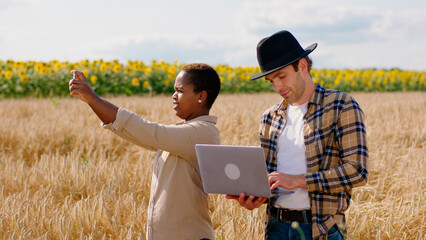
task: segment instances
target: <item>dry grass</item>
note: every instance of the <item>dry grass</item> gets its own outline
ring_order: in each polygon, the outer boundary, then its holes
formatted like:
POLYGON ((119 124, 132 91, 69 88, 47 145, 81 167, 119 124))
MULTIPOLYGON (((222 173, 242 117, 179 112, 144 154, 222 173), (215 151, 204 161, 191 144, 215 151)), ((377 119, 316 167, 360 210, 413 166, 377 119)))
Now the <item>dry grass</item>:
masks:
MULTIPOLYGON (((144 239, 146 216, 152 167, 153 153, 134 146, 100 127, 100 122, 87 105, 75 99, 66 98, 55 101, 35 99, 12 100, 6 99, 0 101, 0 239, 144 239)), ((348 239, 426 239, 425 193, 426 93, 412 92, 408 93, 353 93, 365 112, 370 154, 369 170, 370 176, 368 185, 354 190, 352 204, 347 213, 348 239)), ((261 111, 279 101, 280 97, 275 94, 252 94, 248 95, 221 95, 211 113, 220 117, 218 127, 221 131, 222 144, 258 145, 258 125, 261 111)), ((248 211, 219 195, 210 196, 211 214, 218 239, 262 239, 263 233, 264 207, 254 211, 248 211)), ((152 98, 132 97, 110 98, 113 103, 126 107, 153 121, 171 123, 178 121, 172 110, 170 97, 157 96, 152 98)))

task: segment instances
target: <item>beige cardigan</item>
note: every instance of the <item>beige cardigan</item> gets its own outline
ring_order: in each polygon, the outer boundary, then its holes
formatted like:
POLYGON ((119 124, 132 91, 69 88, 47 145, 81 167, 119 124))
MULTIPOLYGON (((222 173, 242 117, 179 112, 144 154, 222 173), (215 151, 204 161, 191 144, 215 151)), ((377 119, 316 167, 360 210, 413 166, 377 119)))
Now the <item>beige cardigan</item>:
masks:
POLYGON ((219 132, 215 125, 217 117, 207 115, 198 117, 189 121, 182 121, 174 125, 166 125, 150 122, 124 108, 119 108, 115 122, 103 125, 103 127, 132 142, 139 146, 153 150, 158 150, 155 158, 152 178, 150 199, 148 209, 147 231, 146 238, 158 240, 167 239, 200 239, 204 238, 215 239, 211 220, 209 214, 208 199, 207 195, 203 190, 195 149, 195 144, 201 143, 208 144, 220 144, 219 132))

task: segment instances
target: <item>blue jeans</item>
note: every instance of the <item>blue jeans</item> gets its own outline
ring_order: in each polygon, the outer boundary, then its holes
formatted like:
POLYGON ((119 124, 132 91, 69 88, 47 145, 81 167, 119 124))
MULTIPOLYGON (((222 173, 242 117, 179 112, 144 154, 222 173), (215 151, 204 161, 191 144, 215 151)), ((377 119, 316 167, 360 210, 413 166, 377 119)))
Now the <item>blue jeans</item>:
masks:
MULTIPOLYGON (((299 228, 295 229, 291 226, 292 222, 281 221, 277 220, 274 216, 271 216, 270 220, 266 228, 265 233, 267 240, 312 240, 312 225, 309 223, 299 222, 299 228)), ((343 240, 343 237, 338 230, 337 226, 335 224, 328 232, 328 240, 343 240)))

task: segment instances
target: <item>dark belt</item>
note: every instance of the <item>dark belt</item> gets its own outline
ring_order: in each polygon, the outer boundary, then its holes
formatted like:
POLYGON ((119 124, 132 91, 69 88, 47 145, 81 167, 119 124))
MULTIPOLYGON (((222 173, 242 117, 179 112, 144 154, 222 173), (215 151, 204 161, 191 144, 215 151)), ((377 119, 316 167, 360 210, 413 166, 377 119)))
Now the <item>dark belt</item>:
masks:
POLYGON ((299 222, 312 223, 312 214, 311 210, 292 210, 279 208, 271 207, 270 209, 271 215, 281 221, 288 221, 290 222, 295 221, 299 222))

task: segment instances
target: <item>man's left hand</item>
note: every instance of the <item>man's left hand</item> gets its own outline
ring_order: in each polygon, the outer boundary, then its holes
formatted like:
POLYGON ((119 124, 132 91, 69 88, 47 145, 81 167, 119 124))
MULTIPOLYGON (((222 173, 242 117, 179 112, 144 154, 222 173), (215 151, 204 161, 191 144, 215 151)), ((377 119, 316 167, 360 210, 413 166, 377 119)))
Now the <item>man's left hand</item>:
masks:
POLYGON ((290 190, 298 188, 303 188, 307 189, 307 185, 306 182, 305 177, 303 174, 297 175, 292 175, 279 172, 276 171, 271 173, 268 176, 271 189, 277 189, 275 188, 281 187, 285 189, 290 190))

